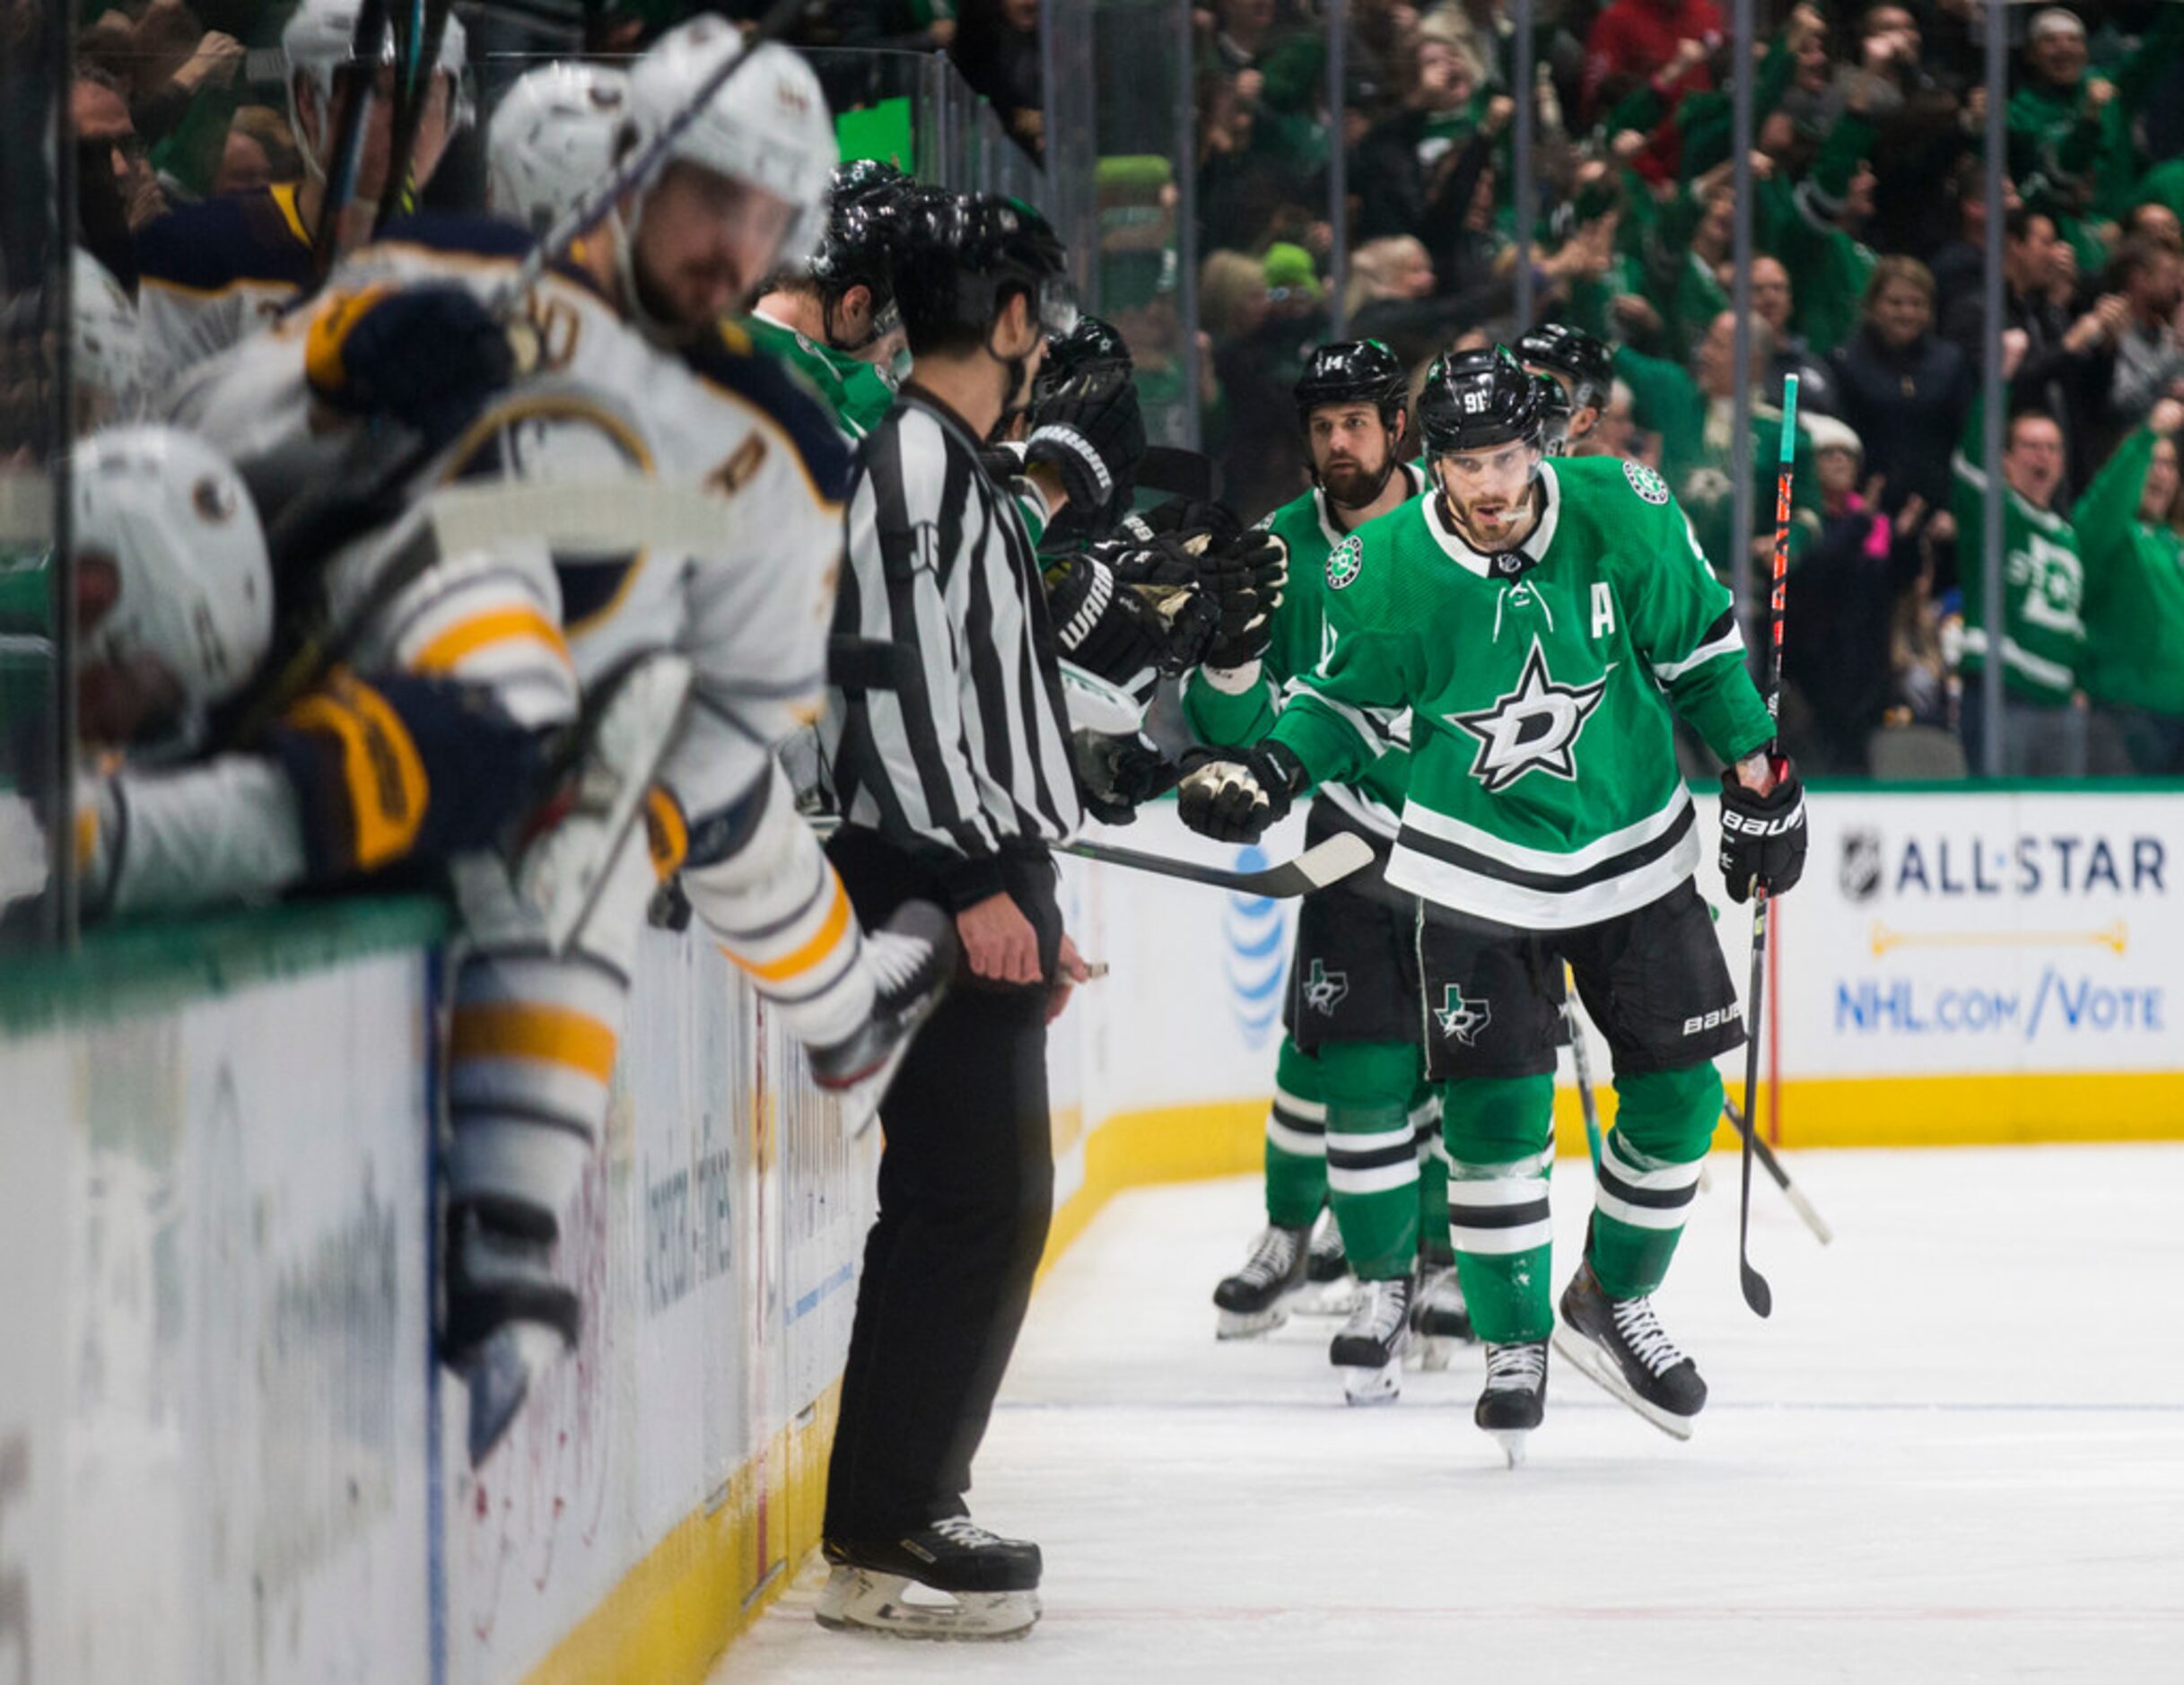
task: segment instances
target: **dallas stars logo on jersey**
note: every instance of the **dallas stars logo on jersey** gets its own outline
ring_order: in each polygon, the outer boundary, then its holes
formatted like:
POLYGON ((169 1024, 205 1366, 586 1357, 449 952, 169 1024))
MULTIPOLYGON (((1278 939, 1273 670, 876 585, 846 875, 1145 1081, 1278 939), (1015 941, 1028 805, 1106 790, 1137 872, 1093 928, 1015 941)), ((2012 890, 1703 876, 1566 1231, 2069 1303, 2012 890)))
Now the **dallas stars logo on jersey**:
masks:
POLYGON ((1330 1017, 1350 991, 1346 972, 1327 972, 1322 960, 1315 957, 1310 964, 1309 973, 1303 986, 1303 998, 1306 1008, 1330 1017))
POLYGON ((1475 1045, 1479 1035, 1491 1022, 1490 1002, 1485 998, 1470 998, 1463 995, 1458 987, 1450 985, 1446 988, 1444 1007, 1435 1009, 1435 1017, 1442 1035, 1455 1039, 1468 1047, 1475 1045))
POLYGON ((1362 568, 1362 544, 1358 537, 1353 535, 1345 539, 1330 553, 1326 569, 1326 581, 1331 589, 1342 590, 1358 577, 1362 568))
POLYGON ((1454 725, 1480 740, 1480 746, 1470 771, 1490 794, 1504 790, 1527 773, 1538 770, 1571 781, 1577 775, 1572 750, 1585 726, 1601 703, 1606 689, 1606 677, 1588 685, 1574 686, 1556 683, 1548 668, 1540 642, 1535 635, 1516 689, 1499 695, 1489 708, 1446 716, 1454 725))

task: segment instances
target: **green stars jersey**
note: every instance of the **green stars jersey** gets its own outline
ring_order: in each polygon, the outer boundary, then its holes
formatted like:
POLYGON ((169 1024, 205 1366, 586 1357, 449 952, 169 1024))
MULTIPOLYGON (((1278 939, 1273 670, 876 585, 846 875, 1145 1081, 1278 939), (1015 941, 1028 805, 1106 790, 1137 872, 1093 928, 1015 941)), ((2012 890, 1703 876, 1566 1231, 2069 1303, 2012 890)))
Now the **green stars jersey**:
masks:
POLYGON ((1390 884, 1484 920, 1524 929, 1568 929, 1596 923, 1649 904, 1689 878, 1700 858, 1695 809, 1676 766, 1671 707, 1726 762, 1745 756, 1770 740, 1773 726, 1748 672, 1728 591, 1715 580, 1667 486, 1649 469, 1614 458, 1543 461, 1540 519, 1520 552, 1493 558, 1475 552, 1446 527, 1433 493, 1361 528, 1329 555, 1322 659, 1269 732, 1319 778, 1353 778, 1385 751, 1394 714, 1411 710, 1409 790, 1387 876, 1390 884))
POLYGON ((2177 652, 2184 648, 2184 542, 2168 522, 2146 523, 2138 518, 2139 505, 2157 436, 2143 426, 2121 441, 2072 513, 2089 572, 2083 615, 2087 627, 2087 659, 2080 674, 2086 692, 2096 702, 2184 717, 2184 666, 2177 652))
POLYGON ((818 344, 803 334, 754 310, 741 324, 762 350, 790 364, 813 388, 833 413, 840 427, 852 440, 861 439, 883 418, 895 401, 895 390, 877 366, 818 344))
MULTIPOLYGON (((2056 706, 2069 703, 2084 659, 2086 634, 2082 615, 2086 578, 2075 529, 2060 514, 2037 507, 2005 484, 2003 519, 2003 594, 2000 653, 2007 692, 2023 700, 2056 706)), ((1978 563, 1987 478, 1976 459, 1983 447, 1983 408, 1976 402, 1954 461, 1953 513, 1962 539, 1965 564, 1960 569, 1964 626, 1960 669, 1968 685, 1982 669, 1990 647, 1984 603, 1984 571, 1978 563)))
MULTIPOLYGON (((1259 524, 1289 546, 1289 578, 1259 675, 1241 692, 1225 692, 1201 670, 1192 673, 1183 695, 1187 720, 1203 742, 1225 746, 1250 745, 1266 736, 1298 680, 1319 666, 1325 629, 1325 604, 1330 596, 1328 556, 1343 540, 1325 504, 1324 493, 1316 488, 1279 508, 1259 524)), ((1377 835, 1395 836, 1409 772, 1408 723, 1398 720, 1389 733, 1394 746, 1352 778, 1328 783, 1321 792, 1352 819, 1377 835)), ((1412 463, 1396 467, 1413 496, 1428 484, 1423 470, 1412 463)))

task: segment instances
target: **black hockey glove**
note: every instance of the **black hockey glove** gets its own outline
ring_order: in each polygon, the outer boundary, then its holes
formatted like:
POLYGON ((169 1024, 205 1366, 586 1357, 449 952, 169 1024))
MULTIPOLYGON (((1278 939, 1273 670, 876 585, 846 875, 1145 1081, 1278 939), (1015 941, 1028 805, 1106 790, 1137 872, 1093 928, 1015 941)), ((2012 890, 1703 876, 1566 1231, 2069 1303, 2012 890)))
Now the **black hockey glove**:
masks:
POLYGON ((1771 761, 1777 781, 1769 794, 1762 798, 1744 787, 1732 769, 1722 773, 1720 867, 1727 892, 1735 902, 1746 902, 1755 881, 1773 898, 1789 891, 1801 878, 1809 837, 1801 780, 1787 756, 1775 755, 1771 761))
POLYGON ((1117 583, 1111 565, 1088 554, 1065 558, 1047 572, 1048 604, 1061 655, 1111 684, 1125 684, 1141 671, 1158 665, 1161 638, 1157 618, 1143 600, 1117 583))
POLYGON ((1172 677, 1197 664, 1216 630, 1213 604, 1187 581, 1191 570, 1183 566, 1184 582, 1157 581, 1155 576, 1174 572, 1175 558, 1110 551, 1106 558, 1088 554, 1068 557, 1047 573, 1050 608, 1062 656, 1099 677, 1126 687, 1148 668, 1172 677))
POLYGON ((1186 771, 1178 786, 1178 816, 1188 828, 1219 842, 1253 843, 1288 814, 1297 792, 1308 781, 1303 766, 1292 753, 1277 744, 1261 744, 1248 748, 1201 751, 1185 759, 1186 771))
POLYGON ((316 395, 353 415, 389 415, 436 444, 452 438, 516 374, 515 357, 507 332, 471 292, 449 284, 396 288, 374 287, 336 298, 312 322, 306 342, 306 372, 316 395))
POLYGON ((1146 449, 1146 435, 1137 392, 1127 373, 1104 370, 1072 378, 1032 413, 1026 454, 1027 463, 1049 465, 1057 473, 1072 508, 1090 518, 1106 507, 1119 491, 1131 485, 1146 449))
POLYGON ((1138 807, 1174 788, 1182 770, 1166 757, 1145 736, 1116 737, 1085 730, 1073 733, 1073 749, 1080 794, 1086 809, 1104 825, 1117 825, 1133 823, 1138 807))
POLYGON ((1240 519, 1223 503, 1176 497, 1152 509, 1130 514, 1119 526, 1120 536, 1143 544, 1158 537, 1175 537, 1182 541, 1202 537, 1206 541, 1194 548, 1220 547, 1235 542, 1245 531, 1240 519))
POLYGON ((1219 609, 1219 632, 1202 659, 1205 666, 1224 671, 1243 668, 1263 656, 1272 638, 1272 615, 1280 605, 1287 584, 1289 554, 1286 544, 1270 532, 1256 529, 1244 533, 1225 547, 1210 551, 1200 559, 1201 578, 1219 609))

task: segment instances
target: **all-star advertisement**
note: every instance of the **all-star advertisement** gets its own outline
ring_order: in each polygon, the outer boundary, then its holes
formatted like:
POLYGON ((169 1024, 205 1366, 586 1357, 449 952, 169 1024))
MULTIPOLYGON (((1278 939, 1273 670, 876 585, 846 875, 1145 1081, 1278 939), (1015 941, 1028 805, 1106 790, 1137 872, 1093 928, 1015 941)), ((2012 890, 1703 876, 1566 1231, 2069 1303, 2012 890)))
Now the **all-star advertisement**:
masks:
MULTIPOLYGON (((1952 794, 1817 791, 1808 800, 1813 835, 1804 881, 1779 909, 1780 1059, 1786 1078, 1983 1073, 2122 1072, 2174 1069, 2184 1058, 2184 1008, 2177 956, 2184 950, 2184 794, 2038 791, 1952 794)), ((1725 906, 1722 930, 1733 953, 1749 930, 1749 912, 1725 906)))

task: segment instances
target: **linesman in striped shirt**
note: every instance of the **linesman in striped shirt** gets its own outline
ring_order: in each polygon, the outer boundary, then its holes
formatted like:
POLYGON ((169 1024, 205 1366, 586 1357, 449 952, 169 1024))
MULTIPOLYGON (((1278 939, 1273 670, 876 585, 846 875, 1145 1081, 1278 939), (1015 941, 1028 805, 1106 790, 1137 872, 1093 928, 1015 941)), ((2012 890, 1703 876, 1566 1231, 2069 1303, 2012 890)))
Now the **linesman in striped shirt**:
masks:
POLYGON ((1109 441, 1130 431, 1080 414, 1067 426, 1035 429, 1022 477, 1003 484, 981 465, 982 446, 1027 395, 1049 331, 1072 326, 1060 243, 1035 211, 1000 197, 927 193, 906 214, 895 287, 914 365, 894 408, 860 445, 848 506, 848 565, 838 588, 835 635, 894 645, 884 674, 839 673, 821 735, 843 824, 829 850, 862 920, 882 919, 905 899, 931 898, 953 912, 965 971, 908 1054, 884 1104, 878 1218, 869 1239, 830 1472, 825 1537, 834 1572, 818 1612, 823 1623, 927 1636, 1003 1637, 1037 1619, 1038 1547, 997 1537, 969 1521, 962 1494, 1022 1318, 1050 1215, 1053 1173, 1044 1031, 1086 970, 1063 927, 1050 850, 1081 823, 1057 642, 1035 546, 1044 514, 1134 467, 1109 441), (953 1596, 952 1604, 903 1596, 908 1581, 953 1596))

